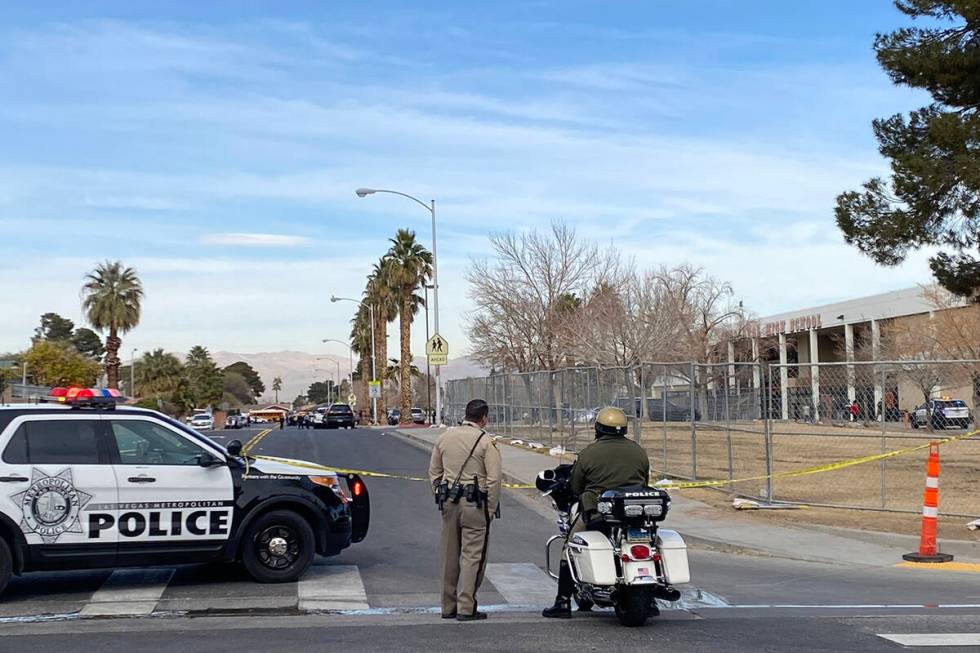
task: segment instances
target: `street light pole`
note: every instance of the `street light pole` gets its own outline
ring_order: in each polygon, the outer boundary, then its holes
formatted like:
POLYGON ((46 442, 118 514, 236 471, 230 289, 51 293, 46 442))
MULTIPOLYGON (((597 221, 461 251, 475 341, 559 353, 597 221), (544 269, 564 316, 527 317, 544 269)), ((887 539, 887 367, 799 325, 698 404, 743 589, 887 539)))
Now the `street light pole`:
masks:
MULTIPOLYGON (((337 402, 335 403, 340 403, 340 383, 341 379, 340 368, 340 362, 329 357, 317 357, 317 360, 327 360, 335 363, 336 369, 336 388, 337 402)), ((327 369, 322 371, 328 371, 327 369)), ((329 399, 329 393, 328 396, 329 399)))
MULTIPOLYGON (((428 360, 428 356, 426 356, 426 386, 427 402, 426 409, 428 418, 432 420, 431 382, 431 367, 428 360)), ((426 341, 428 343, 430 337, 429 326, 429 311, 428 292, 431 286, 428 284, 424 284, 425 300, 426 341)))
POLYGON ((137 348, 133 348, 131 352, 131 378, 130 391, 132 398, 136 398, 135 383, 135 354, 138 350, 137 348))
MULTIPOLYGON (((371 328, 371 364, 372 380, 377 380, 376 360, 375 323, 374 304, 366 303, 369 309, 371 328)), ((335 304, 338 301, 348 301, 360 305, 365 305, 365 302, 350 298, 331 296, 330 301, 335 304)), ((378 423, 377 414, 377 398, 372 396, 372 418, 375 425, 378 423)))
POLYGON ((322 342, 325 343, 331 342, 341 344, 349 349, 349 391, 353 392, 353 369, 352 347, 347 343, 343 341, 336 339, 323 339, 322 342))
MULTIPOLYGON (((355 191, 357 196, 362 197, 377 193, 384 193, 398 195, 411 200, 424 207, 431 214, 432 237, 433 299, 434 309, 433 325, 435 334, 439 335, 439 295, 437 249, 436 216, 435 199, 431 200, 428 204, 411 195, 396 190, 365 188, 359 188, 355 191)), ((440 425, 442 421, 442 400, 440 370, 440 366, 436 366, 436 420, 440 425)))

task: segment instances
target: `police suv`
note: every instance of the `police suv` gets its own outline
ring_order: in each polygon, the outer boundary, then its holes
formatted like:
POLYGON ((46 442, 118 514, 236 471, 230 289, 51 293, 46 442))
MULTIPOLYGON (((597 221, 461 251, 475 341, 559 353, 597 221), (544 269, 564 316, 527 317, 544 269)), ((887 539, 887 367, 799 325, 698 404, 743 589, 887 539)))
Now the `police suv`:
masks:
POLYGON ((335 555, 367 535, 370 503, 366 486, 357 475, 340 476, 320 466, 302 461, 267 460, 243 454, 239 440, 222 447, 197 431, 155 411, 116 405, 119 392, 99 389, 55 388, 44 405, 0 405, 0 593, 13 575, 28 571, 163 565, 213 561, 240 561, 258 582, 289 582, 301 577, 316 555, 335 555))

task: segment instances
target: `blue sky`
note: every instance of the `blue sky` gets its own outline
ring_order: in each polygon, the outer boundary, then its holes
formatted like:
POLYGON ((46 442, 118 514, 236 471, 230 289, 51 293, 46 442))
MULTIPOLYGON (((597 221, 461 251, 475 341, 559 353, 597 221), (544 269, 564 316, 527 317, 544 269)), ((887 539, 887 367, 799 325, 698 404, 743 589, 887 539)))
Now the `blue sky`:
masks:
POLYGON ((319 339, 346 337, 351 305, 329 304, 330 294, 358 294, 365 275, 397 227, 412 227, 427 245, 431 237, 425 211, 397 197, 356 198, 357 186, 396 188, 438 202, 443 335, 465 351, 466 271, 470 257, 487 255, 487 232, 547 226, 554 217, 566 220, 588 238, 614 243, 642 267, 691 262, 732 283, 745 305, 762 315, 911 285, 929 279, 924 254, 896 269, 880 269, 843 244, 833 221, 834 197, 887 168, 875 149, 870 120, 925 104, 924 96, 892 86, 873 59, 872 36, 906 22, 889 2, 647 2, 344 3, 338 2, 171 2, 3 3, 0 43, 0 268, 4 282, 0 350, 23 348, 41 313, 53 310, 80 321, 78 290, 83 274, 101 259, 120 259, 140 270, 147 292, 144 320, 126 345, 184 350, 194 344, 233 351, 324 350, 319 339))

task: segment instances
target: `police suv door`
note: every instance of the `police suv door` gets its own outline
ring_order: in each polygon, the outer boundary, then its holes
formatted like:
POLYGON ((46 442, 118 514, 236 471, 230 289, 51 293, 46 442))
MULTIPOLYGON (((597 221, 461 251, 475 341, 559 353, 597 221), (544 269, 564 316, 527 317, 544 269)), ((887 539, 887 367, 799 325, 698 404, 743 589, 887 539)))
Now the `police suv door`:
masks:
POLYGON ((116 414, 106 417, 114 461, 113 467, 119 490, 119 507, 118 522, 120 563, 153 564, 169 553, 174 560, 181 562, 210 558, 222 548, 230 535, 234 502, 232 477, 223 452, 200 441, 170 425, 149 416, 116 414), (214 464, 202 466, 202 457, 211 459, 214 464))
POLYGON ((115 561, 117 534, 115 526, 117 495, 116 481, 109 459, 108 446, 99 415, 82 411, 60 411, 56 414, 21 415, 13 419, 0 436, 0 512, 22 531, 29 549, 30 568, 48 569, 111 566, 115 561), (94 528, 104 518, 112 522, 106 528, 94 528))

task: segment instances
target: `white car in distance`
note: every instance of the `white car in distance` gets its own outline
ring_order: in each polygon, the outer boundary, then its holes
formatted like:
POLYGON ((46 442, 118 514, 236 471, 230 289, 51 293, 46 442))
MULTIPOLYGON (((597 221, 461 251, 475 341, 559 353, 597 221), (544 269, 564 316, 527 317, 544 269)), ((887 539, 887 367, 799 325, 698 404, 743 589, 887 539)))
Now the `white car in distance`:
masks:
POLYGON ((212 415, 201 413, 193 416, 188 424, 193 428, 201 430, 214 430, 214 421, 212 415))

